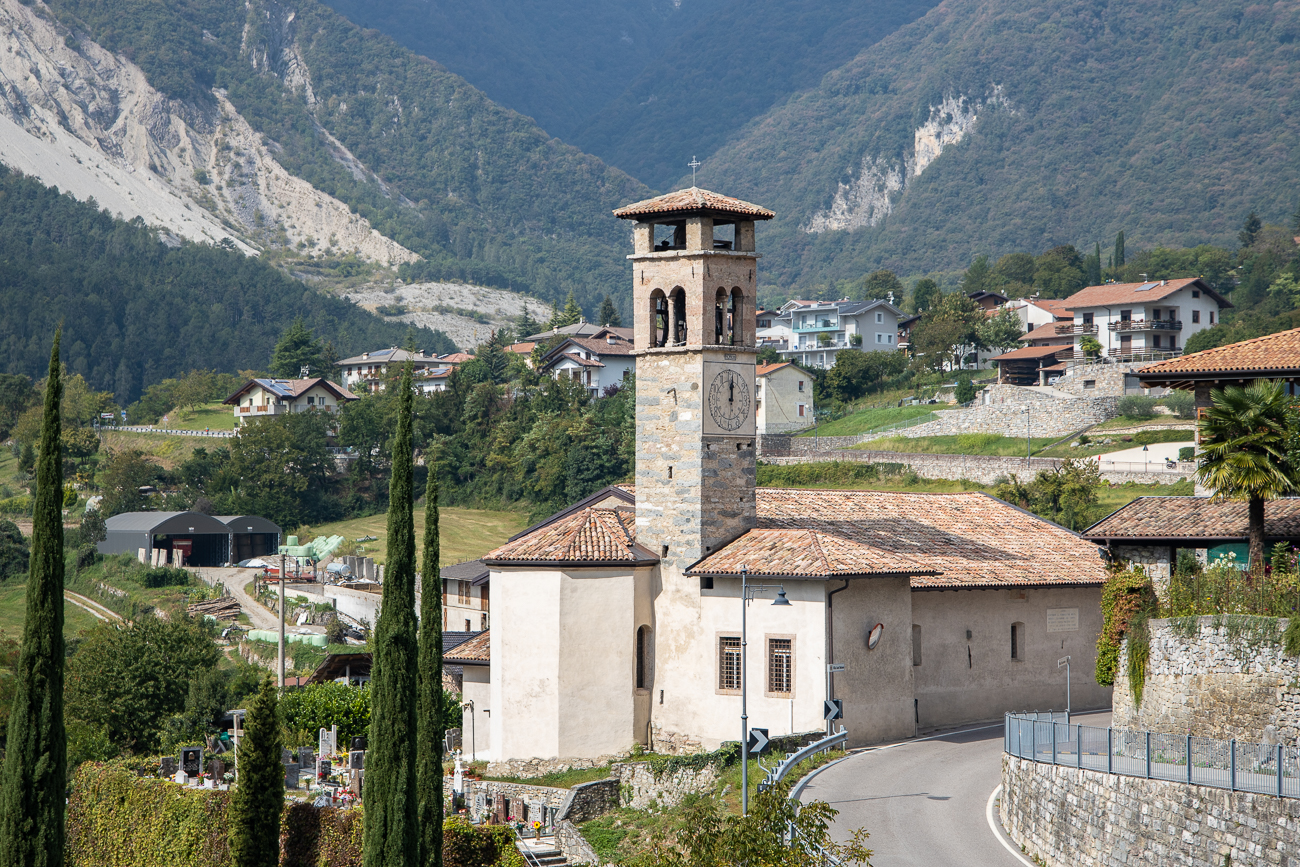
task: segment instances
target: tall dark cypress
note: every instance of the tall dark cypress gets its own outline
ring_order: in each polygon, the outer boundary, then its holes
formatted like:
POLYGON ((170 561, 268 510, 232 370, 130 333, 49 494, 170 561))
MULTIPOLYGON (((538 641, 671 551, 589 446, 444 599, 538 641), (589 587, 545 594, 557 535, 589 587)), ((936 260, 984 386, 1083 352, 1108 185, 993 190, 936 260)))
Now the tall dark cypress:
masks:
POLYGON ((5 760, 0 776, 0 865, 7 867, 61 867, 64 863, 66 771, 66 738, 63 709, 64 680, 63 537, 62 506, 63 487, 60 410, 62 389, 59 353, 61 329, 55 334, 46 389, 36 479, 36 490, 23 639, 15 678, 16 692, 12 701, 5 760))
POLYGON ((415 611, 415 546, 413 520, 412 418, 413 414, 412 370, 409 361, 400 380, 398 423, 392 447, 386 569, 380 611, 374 633, 371 690, 372 709, 364 785, 364 867, 409 867, 417 862, 420 844, 417 824, 418 792, 416 775, 418 650, 415 611))
POLYGON ((1125 242, 1124 233, 1121 229, 1117 234, 1114 247, 1113 258, 1113 265, 1116 269, 1125 266, 1125 242))
POLYGON ((418 752, 420 859, 421 867, 442 867, 443 785, 442 752, 445 731, 442 714, 442 622, 438 486, 436 463, 431 453, 429 460, 425 510, 426 516, 424 536, 419 652, 418 752))
POLYGON ((233 860, 240 867, 275 867, 279 864, 281 819, 284 805, 285 768, 281 761, 282 745, 276 688, 270 677, 263 679, 257 695, 249 708, 237 755, 238 782, 232 795, 230 835, 233 860))

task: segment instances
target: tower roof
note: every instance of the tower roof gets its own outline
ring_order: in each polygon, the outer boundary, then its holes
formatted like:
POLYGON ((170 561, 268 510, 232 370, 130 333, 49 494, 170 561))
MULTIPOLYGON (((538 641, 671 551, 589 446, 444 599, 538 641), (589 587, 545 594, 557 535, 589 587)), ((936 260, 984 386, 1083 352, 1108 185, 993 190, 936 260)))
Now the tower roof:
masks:
POLYGON ((696 187, 691 187, 625 206, 613 212, 615 216, 624 219, 634 219, 642 217, 675 214, 685 214, 703 211, 732 215, 751 220, 768 220, 774 218, 775 213, 757 205, 696 187))

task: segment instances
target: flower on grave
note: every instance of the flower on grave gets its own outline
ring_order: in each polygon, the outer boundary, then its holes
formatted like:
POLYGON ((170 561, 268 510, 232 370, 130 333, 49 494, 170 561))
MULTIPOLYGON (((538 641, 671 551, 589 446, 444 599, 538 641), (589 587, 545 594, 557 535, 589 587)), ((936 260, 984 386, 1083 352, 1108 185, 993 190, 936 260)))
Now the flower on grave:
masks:
POLYGON ((542 827, 542 823, 540 821, 534 820, 532 826, 536 831, 542 827))

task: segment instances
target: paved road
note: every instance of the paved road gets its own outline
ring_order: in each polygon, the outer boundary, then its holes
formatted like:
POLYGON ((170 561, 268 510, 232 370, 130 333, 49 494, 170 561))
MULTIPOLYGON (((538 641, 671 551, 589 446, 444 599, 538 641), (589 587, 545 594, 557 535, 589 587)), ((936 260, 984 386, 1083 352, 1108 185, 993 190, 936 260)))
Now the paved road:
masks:
POLYGON ((227 568, 206 568, 198 570, 204 582, 212 586, 219 582, 225 586, 227 593, 234 597, 248 616, 253 628, 278 631, 279 625, 278 616, 260 604, 243 589, 252 580, 254 575, 260 570, 248 568, 229 567, 227 568))
MULTIPOLYGON (((831 830, 837 839, 846 840, 853 829, 864 827, 872 834, 867 845, 873 850, 872 867, 1021 867, 1025 863, 1006 850, 989 827, 985 814, 989 797, 1000 782, 1003 728, 1001 722, 993 726, 967 729, 862 751, 822 771, 813 778, 802 793, 802 800, 824 800, 840 811, 831 830)), ((1075 717, 1082 724, 1108 725, 1109 713, 1075 717)))

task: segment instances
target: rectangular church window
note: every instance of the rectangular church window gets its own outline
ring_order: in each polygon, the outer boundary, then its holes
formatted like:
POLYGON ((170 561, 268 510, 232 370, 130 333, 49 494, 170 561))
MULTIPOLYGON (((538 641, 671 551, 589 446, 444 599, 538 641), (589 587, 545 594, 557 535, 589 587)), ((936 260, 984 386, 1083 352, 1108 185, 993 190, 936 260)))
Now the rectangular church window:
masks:
POLYGON ((787 696, 792 692, 792 640, 788 638, 768 638, 768 694, 787 696))
POLYGON ((719 640, 719 669, 718 690, 726 692, 739 692, 741 688, 741 645, 739 636, 722 636, 719 640))

